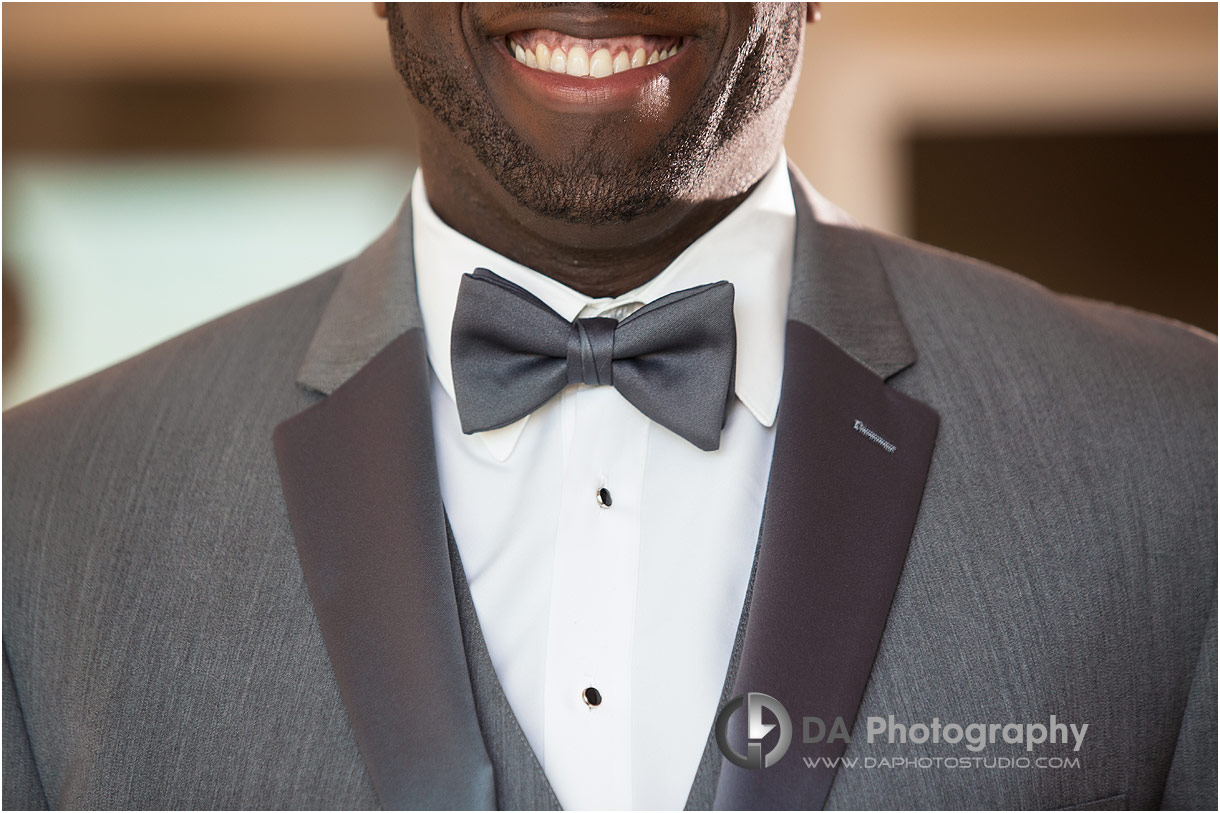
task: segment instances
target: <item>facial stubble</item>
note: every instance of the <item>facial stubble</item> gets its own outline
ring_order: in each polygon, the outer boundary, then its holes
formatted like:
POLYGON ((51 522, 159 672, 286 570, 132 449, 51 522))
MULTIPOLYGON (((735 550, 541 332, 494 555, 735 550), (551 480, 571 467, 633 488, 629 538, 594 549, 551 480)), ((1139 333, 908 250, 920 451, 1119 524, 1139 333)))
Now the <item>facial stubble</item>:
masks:
POLYGON ((463 143, 512 198, 540 216, 577 224, 626 222, 657 211, 684 196, 696 196, 705 174, 727 159, 727 147, 782 98, 798 66, 804 12, 799 4, 766 4, 743 42, 725 59, 690 108, 643 158, 628 159, 605 140, 614 134, 594 131, 582 134, 585 142, 558 160, 547 160, 513 130, 473 72, 463 71, 432 56, 431 50, 414 41, 397 6, 391 3, 387 16, 393 61, 405 85, 417 102, 463 143))

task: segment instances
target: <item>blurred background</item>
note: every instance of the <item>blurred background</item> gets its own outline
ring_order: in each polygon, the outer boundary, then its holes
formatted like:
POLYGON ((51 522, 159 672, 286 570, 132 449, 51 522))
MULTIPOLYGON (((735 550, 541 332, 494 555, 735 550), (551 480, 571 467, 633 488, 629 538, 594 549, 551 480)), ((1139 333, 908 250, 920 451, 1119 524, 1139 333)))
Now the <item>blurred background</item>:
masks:
MULTIPOLYGON (((415 159, 414 134, 388 54, 385 27, 367 4, 8 4, 3 14, 3 402, 6 407, 121 360, 221 313, 303 280, 357 253, 390 222, 407 190, 415 159)), ((1213 4, 827 4, 808 37, 802 84, 788 134, 788 153, 820 190, 865 223, 1007 266, 1052 288, 1157 312, 1215 332, 1217 292, 1217 6, 1213 4)))

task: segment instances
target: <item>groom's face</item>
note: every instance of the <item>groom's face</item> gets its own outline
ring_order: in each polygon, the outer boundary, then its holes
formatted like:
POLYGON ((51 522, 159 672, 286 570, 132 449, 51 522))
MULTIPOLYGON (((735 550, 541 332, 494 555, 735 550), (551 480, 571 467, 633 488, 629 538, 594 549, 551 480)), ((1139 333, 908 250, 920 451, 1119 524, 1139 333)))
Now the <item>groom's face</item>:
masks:
POLYGON ((806 10, 804 4, 675 3, 671 4, 500 3, 436 4, 412 3, 391 6, 387 12, 394 63, 416 103, 422 150, 458 151, 472 173, 485 172, 516 201, 539 215, 580 223, 630 220, 682 199, 693 200, 742 192, 768 168, 782 139, 801 58, 806 10))

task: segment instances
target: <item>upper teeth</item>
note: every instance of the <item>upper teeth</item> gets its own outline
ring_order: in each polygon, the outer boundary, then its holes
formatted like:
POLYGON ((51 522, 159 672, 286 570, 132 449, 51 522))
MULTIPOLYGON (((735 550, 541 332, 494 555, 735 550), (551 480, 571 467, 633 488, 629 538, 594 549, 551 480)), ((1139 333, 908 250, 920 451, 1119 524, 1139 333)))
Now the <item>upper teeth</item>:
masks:
POLYGON ((641 38, 636 37, 620 43, 610 42, 593 48, 592 53, 584 46, 573 42, 553 41, 550 45, 540 41, 533 48, 509 37, 508 45, 515 58, 527 67, 543 71, 565 73, 569 76, 599 78, 653 64, 673 56, 679 51, 679 44, 675 43, 667 48, 649 47, 637 43, 641 38))

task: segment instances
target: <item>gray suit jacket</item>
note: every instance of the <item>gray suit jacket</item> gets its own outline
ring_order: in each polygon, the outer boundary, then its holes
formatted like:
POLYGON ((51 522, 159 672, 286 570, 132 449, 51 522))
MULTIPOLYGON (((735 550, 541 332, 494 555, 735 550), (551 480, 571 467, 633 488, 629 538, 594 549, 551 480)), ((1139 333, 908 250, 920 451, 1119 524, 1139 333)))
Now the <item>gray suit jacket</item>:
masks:
MULTIPOLYGON (((850 225, 794 174, 799 229, 776 446, 752 583, 725 697, 761 691, 783 702, 797 726, 791 752, 775 766, 752 771, 712 758, 694 789, 718 808, 1216 807, 1216 346, 1212 336, 1127 309, 1060 296, 991 266, 850 225), (1052 716, 1089 727, 1082 747, 994 744, 984 756, 1078 758, 1057 768, 949 767, 943 758, 975 756, 960 745, 868 742, 866 718, 893 715, 898 722, 1039 723, 1052 716), (803 743, 801 717, 855 721, 851 742, 803 743)), ((449 549, 432 448, 427 364, 414 289, 409 213, 354 261, 4 415, 4 807, 276 808, 475 807, 546 802, 518 792, 529 748, 512 750, 511 710, 493 714, 494 673, 471 644, 472 612, 449 549)), ((744 752, 743 714, 734 715, 729 738, 744 752)))

